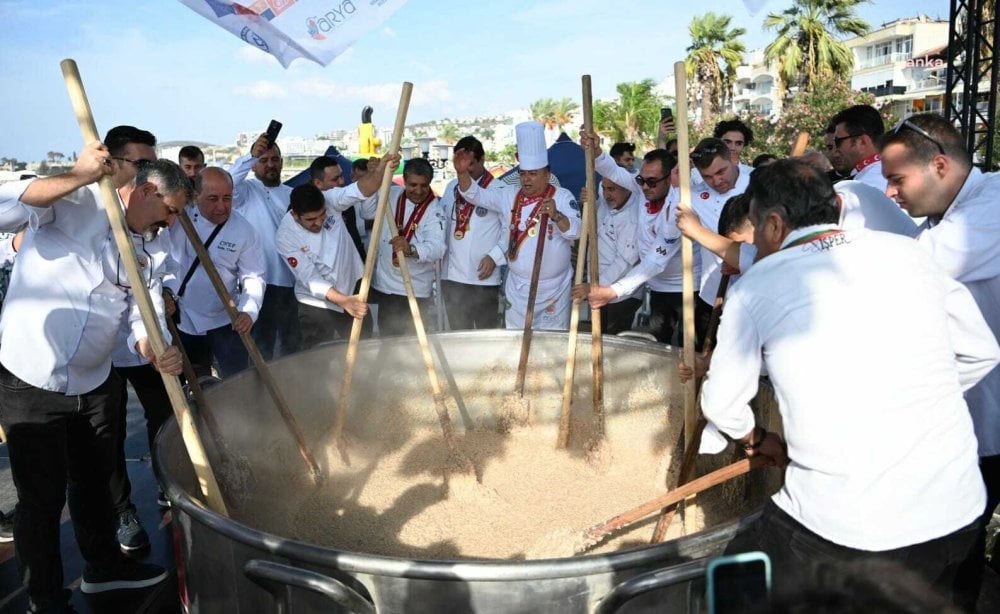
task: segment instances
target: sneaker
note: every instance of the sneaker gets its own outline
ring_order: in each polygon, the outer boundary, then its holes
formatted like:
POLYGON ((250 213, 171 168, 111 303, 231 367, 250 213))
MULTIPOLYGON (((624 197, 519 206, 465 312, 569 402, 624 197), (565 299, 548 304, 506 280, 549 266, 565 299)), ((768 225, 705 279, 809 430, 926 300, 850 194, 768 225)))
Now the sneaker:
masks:
POLYGON ((84 594, 92 594, 115 590, 134 589, 150 587, 166 579, 167 571, 160 566, 136 562, 124 557, 120 557, 112 568, 104 569, 95 568, 88 564, 84 571, 80 589, 84 594))
POLYGON ((128 510, 118 515, 118 524, 116 533, 118 541, 122 550, 127 551, 134 551, 149 547, 150 543, 148 535, 139 522, 134 511, 128 510))
POLYGON ((157 502, 160 508, 165 509, 169 509, 172 505, 170 501, 162 490, 159 490, 158 493, 157 502))
POLYGON ((9 516, 0 511, 0 543, 6 543, 14 541, 14 513, 13 510, 9 516))

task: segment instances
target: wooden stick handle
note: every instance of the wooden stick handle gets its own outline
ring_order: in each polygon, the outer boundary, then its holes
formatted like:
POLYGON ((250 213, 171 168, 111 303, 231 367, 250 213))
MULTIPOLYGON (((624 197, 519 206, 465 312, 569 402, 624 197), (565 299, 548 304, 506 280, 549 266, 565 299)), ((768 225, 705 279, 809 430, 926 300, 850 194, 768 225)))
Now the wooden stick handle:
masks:
POLYGON ((532 338, 532 330, 537 290, 549 218, 548 215, 543 214, 540 219, 538 236, 529 291, 518 369, 516 379, 515 391, 519 397, 523 397, 527 364, 532 338))
MULTIPOLYGON (((383 221, 388 207, 389 190, 395 170, 387 166, 383 174, 373 226, 363 274, 358 295, 362 300, 367 302, 379 244, 381 237, 383 221)), ((334 441, 340 442, 347 413, 353 376, 357 358, 363 320, 355 319, 352 324, 351 333, 345 358, 344 375, 338 395, 338 405, 335 413, 332 431, 334 441)), ((387 154, 395 154, 399 151, 413 87, 412 83, 403 82, 391 143, 387 154)))
POLYGON ((802 131, 797 134, 797 136, 791 153, 791 157, 795 157, 803 155, 808 145, 810 136, 808 132, 802 131))
MULTIPOLYGON (((239 335, 260 377, 273 401, 281 417, 294 438, 300 454, 307 466, 314 481, 319 481, 322 475, 319 466, 306 441, 303 433, 289 407, 272 373, 249 332, 239 334, 239 335)), ((182 210, 178 215, 178 219, 211 283, 234 325, 240 314, 232 297, 225 285, 215 265, 186 212, 182 210)))
MULTIPOLYGON (((591 306, 592 409, 595 429, 594 438, 598 440, 603 439, 605 434, 605 426, 603 396, 603 353, 602 314, 601 309, 591 306)), ((589 282, 595 286, 600 284, 599 265, 599 243, 597 235, 597 222, 595 164, 593 150, 588 147, 585 151, 585 170, 590 202, 584 204, 583 215, 590 221, 589 225, 585 225, 589 236, 589 282)), ((593 110, 591 80, 590 75, 583 75, 582 80, 582 95, 584 127, 589 132, 593 132, 593 110)))
MULTIPOLYGON (((160 355, 168 348, 145 281, 139 269, 130 233, 127 228, 119 197, 110 176, 104 175, 100 181, 100 191, 113 233, 116 245, 120 254, 154 354, 160 355)), ((199 485, 210 507, 220 514, 228 515, 218 484, 207 457, 178 378, 161 373, 185 446, 195 470, 199 485)), ((65 59, 60 64, 67 89, 85 144, 100 140, 89 104, 76 63, 71 59, 65 59)))
MULTIPOLYGON (((562 401, 556 447, 562 449, 567 448, 570 434, 570 423, 579 323, 580 316, 579 309, 580 300, 573 298, 568 340, 567 359, 564 374, 562 401)), ((596 188, 593 176, 593 153, 589 149, 585 151, 585 159, 589 161, 586 167, 586 184, 587 198, 583 199, 583 212, 581 233, 577 245, 577 254, 574 275, 574 286, 582 284, 588 247, 590 218, 588 214, 589 209, 595 206, 596 188)), ((583 75, 585 130, 592 130, 592 110, 590 116, 590 123, 587 123, 588 108, 592 109, 590 91, 590 75, 583 75)))
MULTIPOLYGON (((679 439, 675 445, 675 449, 682 449, 683 451, 679 467, 676 474, 676 479, 672 487, 676 488, 689 482, 695 467, 702 433, 707 423, 703 416, 696 425, 695 436, 690 446, 685 448, 684 434, 682 430, 679 439)), ((650 543, 659 543, 664 539, 677 509, 676 503, 662 509, 659 517, 650 543)))
MULTIPOLYGON (((678 159, 680 190, 680 203, 690 208, 691 198, 690 169, 686 75, 685 62, 674 63, 675 93, 677 107, 676 128, 678 144, 678 159)), ((683 337, 683 359, 686 365, 694 365, 695 345, 695 292, 693 270, 693 244, 688 237, 682 236, 682 247, 683 337)), ((693 378, 684 385, 684 402, 685 436, 687 443, 692 441, 697 418, 696 401, 696 386, 693 378)))
POLYGON ((768 465, 772 461, 766 457, 757 456, 738 461, 685 484, 669 492, 586 530, 583 535, 584 544, 589 547, 597 543, 609 534, 666 507, 718 484, 747 473, 752 469, 768 465))

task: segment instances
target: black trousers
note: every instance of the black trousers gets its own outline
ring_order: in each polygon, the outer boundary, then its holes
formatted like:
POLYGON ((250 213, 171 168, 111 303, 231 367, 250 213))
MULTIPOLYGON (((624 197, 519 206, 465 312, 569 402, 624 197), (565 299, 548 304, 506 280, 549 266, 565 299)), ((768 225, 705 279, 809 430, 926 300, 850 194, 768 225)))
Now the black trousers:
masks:
MULTIPOLYGON (((651 331, 658 341, 678 347, 683 347, 684 334, 683 327, 683 294, 679 292, 662 292, 650 291, 650 325, 651 331)), ((696 351, 701 351, 713 307, 696 296, 695 301, 695 325, 696 351)))
POLYGON ((117 374, 112 371, 106 381, 92 391, 79 395, 67 395, 37 388, 23 381, 0 364, 0 419, 6 432, 12 474, 18 497, 18 509, 15 519, 15 548, 21 577, 32 605, 37 608, 65 602, 63 569, 60 554, 60 516, 67 498, 76 539, 83 557, 90 565, 98 568, 112 566, 120 555, 115 532, 109 485, 116 457, 120 384, 117 374))
POLYGON ((637 298, 631 298, 615 303, 611 303, 601 308, 602 334, 614 335, 620 332, 630 330, 632 326, 636 312, 642 304, 641 300, 637 298))
POLYGON ((228 324, 208 331, 203 335, 191 335, 180 331, 180 339, 197 375, 210 375, 213 357, 221 376, 225 378, 248 368, 250 359, 245 346, 238 333, 233 330, 231 325, 228 324))
POLYGON ((153 450, 155 437, 161 427, 172 416, 172 407, 161 376, 150 364, 138 366, 114 368, 120 379, 119 393, 118 432, 115 467, 110 482, 111 497, 115 513, 120 514, 128 510, 135 511, 135 507, 131 501, 131 485, 127 470, 125 454, 127 407, 127 394, 126 383, 131 384, 143 408, 146 424, 146 431, 149 450, 153 450))
MULTIPOLYGON (((726 550, 727 554, 760 549, 771 558, 774 593, 776 600, 793 598, 820 583, 822 566, 831 566, 836 570, 842 565, 865 561, 883 561, 897 564, 915 574, 927 588, 946 600, 969 611, 974 611, 978 590, 974 594, 969 588, 968 578, 963 578, 959 572, 969 564, 969 559, 975 555, 977 541, 981 533, 981 525, 979 519, 945 536, 893 550, 875 552, 853 549, 830 542, 812 532, 770 501, 764 507, 761 517, 750 528, 748 532, 735 538, 726 550)), ((896 577, 889 576, 882 578, 866 578, 870 583, 879 585, 874 588, 888 595, 896 594, 892 582, 903 581, 896 577)))
POLYGON ((500 323, 499 310, 499 286, 488 286, 469 284, 447 280, 441 281, 444 302, 448 318, 448 323, 451 330, 489 329, 498 328, 500 323))
MULTIPOLYGON (((403 295, 387 294, 371 288, 369 301, 378 305, 378 324, 381 337, 407 335, 416 335, 407 297, 403 295)), ((431 302, 431 298, 416 298, 418 306, 425 328, 430 324, 427 319, 431 302)))
MULTIPOLYGON (((345 312, 338 312, 331 310, 300 303, 298 308, 298 312, 301 334, 301 350, 307 350, 321 343, 337 340, 348 340, 355 318, 345 312)), ((362 323, 361 338, 370 338, 372 330, 372 319, 370 313, 362 323)))
POLYGON ((262 305, 257 319, 251 331, 252 336, 263 358, 269 360, 299 351, 301 343, 301 335, 299 327, 298 308, 299 304, 295 296, 293 287, 280 286, 269 284, 266 287, 262 305))

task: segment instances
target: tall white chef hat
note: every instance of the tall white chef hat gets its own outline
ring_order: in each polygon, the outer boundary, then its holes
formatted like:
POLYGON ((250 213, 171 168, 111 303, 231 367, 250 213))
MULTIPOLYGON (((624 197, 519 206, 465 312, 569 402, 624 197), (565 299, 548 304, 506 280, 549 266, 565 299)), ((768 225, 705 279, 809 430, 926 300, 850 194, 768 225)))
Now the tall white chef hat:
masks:
POLYGON ((537 121, 529 121, 515 125, 517 150, 520 169, 526 171, 542 169, 548 166, 548 155, 545 140, 543 124, 537 121))

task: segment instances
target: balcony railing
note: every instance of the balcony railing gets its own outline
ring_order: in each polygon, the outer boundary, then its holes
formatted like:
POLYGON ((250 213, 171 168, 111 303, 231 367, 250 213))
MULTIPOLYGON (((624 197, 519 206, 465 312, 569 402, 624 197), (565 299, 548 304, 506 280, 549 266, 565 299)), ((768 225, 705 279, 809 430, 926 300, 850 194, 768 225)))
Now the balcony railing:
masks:
POLYGON ((883 55, 879 55, 873 58, 865 59, 858 62, 857 69, 860 70, 898 62, 903 62, 912 58, 912 53, 908 52, 909 53, 894 53, 883 55))

